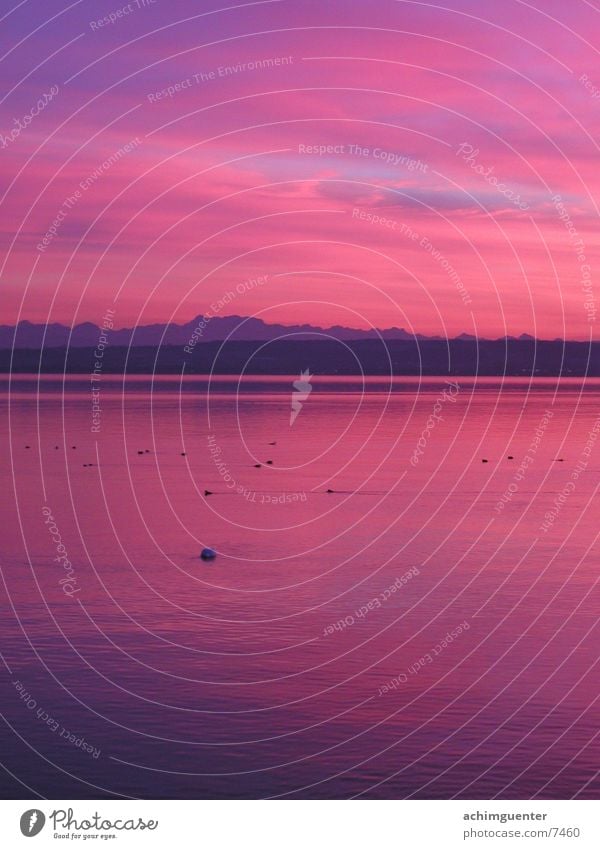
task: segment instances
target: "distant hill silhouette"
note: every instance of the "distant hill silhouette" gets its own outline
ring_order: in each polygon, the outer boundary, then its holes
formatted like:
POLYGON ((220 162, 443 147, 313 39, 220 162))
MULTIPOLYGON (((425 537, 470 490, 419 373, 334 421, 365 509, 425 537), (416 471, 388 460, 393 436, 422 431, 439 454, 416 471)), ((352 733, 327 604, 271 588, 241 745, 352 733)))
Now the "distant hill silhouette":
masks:
MULTIPOLYGON (((441 337, 410 333, 399 327, 365 330, 350 328, 338 325, 326 328, 306 324, 294 325, 269 324, 258 318, 233 315, 208 318, 199 316, 184 324, 161 324, 141 325, 135 328, 112 329, 108 331, 110 346, 152 346, 187 345, 197 327, 203 324, 198 343, 230 339, 234 341, 267 341, 281 338, 296 339, 305 337, 313 340, 319 337, 346 341, 376 339, 395 340, 433 340, 446 341, 441 337)), ((94 323, 86 322, 75 325, 72 329, 60 323, 42 324, 21 321, 16 326, 0 325, 0 348, 14 348, 91 347, 97 345, 102 329, 94 323)), ((464 333, 455 338, 465 341, 476 340, 475 336, 464 333)), ((535 339, 527 334, 522 334, 519 339, 523 341, 535 339)))
MULTIPOLYGON (((535 375, 600 376, 600 344, 557 340, 538 340, 526 334, 494 340, 480 339, 465 333, 451 340, 410 334, 400 327, 381 330, 359 330, 338 326, 323 329, 309 325, 288 326, 266 323, 260 319, 228 316, 207 320, 200 317, 184 325, 159 324, 108 331, 103 339, 100 362, 102 374, 142 373, 231 374, 298 374, 307 368, 311 374, 354 375, 361 374, 430 375, 535 375), (202 333, 190 344, 194 331, 203 322, 202 333)), ((99 356, 97 349, 102 332, 96 324, 81 323, 71 330, 61 324, 39 325, 25 321, 14 327, 0 326, 0 372, 92 373, 99 356)))

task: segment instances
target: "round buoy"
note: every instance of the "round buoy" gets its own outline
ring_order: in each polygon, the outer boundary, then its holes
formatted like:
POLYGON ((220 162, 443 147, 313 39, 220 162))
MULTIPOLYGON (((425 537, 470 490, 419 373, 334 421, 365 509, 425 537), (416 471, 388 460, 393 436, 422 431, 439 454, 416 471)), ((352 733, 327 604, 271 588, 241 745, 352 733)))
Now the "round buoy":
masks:
POLYGON ((216 558, 216 551, 210 548, 204 548, 202 551, 200 556, 202 560, 211 560, 216 558))

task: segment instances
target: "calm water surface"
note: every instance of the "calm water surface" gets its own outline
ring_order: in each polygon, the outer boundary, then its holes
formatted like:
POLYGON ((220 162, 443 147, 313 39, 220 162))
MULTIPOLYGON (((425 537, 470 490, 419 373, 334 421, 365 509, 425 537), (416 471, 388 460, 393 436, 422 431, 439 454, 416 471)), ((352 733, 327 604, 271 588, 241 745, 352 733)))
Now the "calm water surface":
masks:
POLYGON ((598 797, 599 486, 599 382, 545 379, 397 379, 313 378, 311 394, 293 389, 298 376, 248 379, 127 378, 101 377, 94 419, 89 377, 18 377, 2 379, 3 454, 2 489, 8 495, 1 543, 4 764, 4 796, 124 797, 505 798, 598 797), (198 559, 205 545, 219 552, 214 562, 198 559), (293 399, 301 408, 290 425, 293 399))

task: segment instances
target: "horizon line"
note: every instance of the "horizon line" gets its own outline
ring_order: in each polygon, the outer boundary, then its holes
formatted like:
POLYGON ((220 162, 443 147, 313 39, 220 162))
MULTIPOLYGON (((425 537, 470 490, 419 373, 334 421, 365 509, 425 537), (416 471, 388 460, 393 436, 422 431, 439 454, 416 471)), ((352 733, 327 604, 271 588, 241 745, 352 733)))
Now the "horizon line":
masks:
MULTIPOLYGON (((595 344, 597 340, 558 337, 550 338, 541 338, 526 332, 516 335, 508 333, 502 336, 491 337, 474 335, 463 330, 454 336, 429 335, 419 331, 411 332, 402 327, 394 325, 386 328, 376 327, 360 328, 339 324, 330 325, 325 327, 309 323, 288 324, 280 322, 267 322, 257 316, 244 316, 236 313, 221 315, 205 315, 200 313, 188 321, 182 323, 154 321, 146 324, 126 325, 119 327, 106 327, 89 320, 84 320, 74 324, 60 320, 49 322, 38 322, 23 318, 16 324, 0 324, 1 330, 15 330, 22 325, 28 325, 34 327, 44 327, 59 326, 72 332, 77 328, 87 325, 112 332, 133 331, 158 326, 177 328, 184 328, 199 320, 210 322, 214 320, 240 319, 242 323, 249 320, 256 321, 267 327, 307 328, 306 332, 326 332, 338 329, 361 334, 373 333, 381 335, 397 332, 405 333, 409 339, 424 341, 482 341, 493 342, 506 340, 540 342, 562 342, 595 344)), ((261 341, 252 339, 238 339, 233 341, 261 341)), ((213 339, 205 341, 218 341, 213 339)))

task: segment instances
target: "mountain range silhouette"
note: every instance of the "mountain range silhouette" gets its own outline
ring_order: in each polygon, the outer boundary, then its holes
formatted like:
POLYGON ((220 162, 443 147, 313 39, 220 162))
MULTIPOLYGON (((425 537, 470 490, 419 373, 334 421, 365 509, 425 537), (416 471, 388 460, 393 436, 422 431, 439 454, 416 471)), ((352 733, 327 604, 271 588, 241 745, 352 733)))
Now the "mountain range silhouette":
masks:
POLYGON ((185 324, 151 324, 135 328, 105 329, 93 323, 78 324, 71 329, 61 324, 34 324, 24 320, 15 327, 0 326, 0 373, 90 374, 95 368, 105 374, 172 374, 297 375, 305 371, 318 375, 437 375, 600 376, 600 343, 554 340, 538 340, 527 334, 490 340, 463 333, 452 339, 408 333, 405 329, 394 327, 382 330, 361 330, 338 326, 323 329, 307 324, 287 326, 239 316, 218 316, 209 319, 201 316, 185 324))
MULTIPOLYGON (((443 340, 443 337, 413 334, 402 328, 394 327, 380 330, 374 329, 368 330, 354 329, 338 325, 324 328, 308 324, 294 325, 269 324, 258 318, 233 315, 208 318, 201 315, 184 324, 158 324, 143 325, 133 328, 109 329, 108 334, 111 346, 153 346, 186 345, 197 327, 204 325, 198 342, 222 341, 226 339, 237 341, 268 341, 277 339, 300 340, 333 339, 343 341, 376 340, 382 338, 386 340, 443 340)), ((22 320, 16 326, 0 325, 0 348, 92 347, 97 344, 102 331, 99 325, 89 322, 80 323, 71 328, 60 323, 38 324, 22 320)), ((455 338, 461 340, 476 340, 474 336, 463 333, 455 338)), ((523 340, 534 340, 532 336, 524 334, 517 338, 523 340)))

